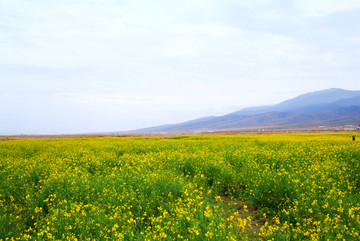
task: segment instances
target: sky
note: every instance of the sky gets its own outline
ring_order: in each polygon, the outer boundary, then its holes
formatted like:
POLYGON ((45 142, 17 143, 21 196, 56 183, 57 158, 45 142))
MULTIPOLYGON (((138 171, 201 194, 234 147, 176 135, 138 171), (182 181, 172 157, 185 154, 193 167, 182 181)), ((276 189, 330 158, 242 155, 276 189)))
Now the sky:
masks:
POLYGON ((276 104, 304 93, 331 88, 340 88, 360 91, 360 0, 354 0, 116 0, 0 0, 0 135, 41 134, 65 134, 121 131, 185 121, 205 116, 222 115, 247 107, 276 104))

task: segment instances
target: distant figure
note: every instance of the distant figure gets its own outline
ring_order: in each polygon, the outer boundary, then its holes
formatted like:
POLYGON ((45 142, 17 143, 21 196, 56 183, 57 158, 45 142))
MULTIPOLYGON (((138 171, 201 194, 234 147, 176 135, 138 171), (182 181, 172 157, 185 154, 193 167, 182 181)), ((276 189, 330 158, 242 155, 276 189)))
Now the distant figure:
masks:
POLYGON ((355 141, 355 136, 354 137, 353 135, 352 140, 355 141))

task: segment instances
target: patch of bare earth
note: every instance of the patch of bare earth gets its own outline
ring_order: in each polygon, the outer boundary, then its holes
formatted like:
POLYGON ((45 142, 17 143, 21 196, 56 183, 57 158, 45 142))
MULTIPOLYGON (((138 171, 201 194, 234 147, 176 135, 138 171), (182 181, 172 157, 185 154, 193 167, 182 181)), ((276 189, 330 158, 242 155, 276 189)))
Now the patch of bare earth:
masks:
POLYGON ((231 200, 227 197, 222 197, 221 200, 228 208, 229 212, 227 214, 233 225, 238 226, 241 220, 246 220, 247 225, 243 228, 240 224, 239 233, 245 233, 251 236, 258 237, 261 227, 265 226, 266 218, 264 217, 259 217, 258 210, 248 206, 246 202, 237 200, 231 200))

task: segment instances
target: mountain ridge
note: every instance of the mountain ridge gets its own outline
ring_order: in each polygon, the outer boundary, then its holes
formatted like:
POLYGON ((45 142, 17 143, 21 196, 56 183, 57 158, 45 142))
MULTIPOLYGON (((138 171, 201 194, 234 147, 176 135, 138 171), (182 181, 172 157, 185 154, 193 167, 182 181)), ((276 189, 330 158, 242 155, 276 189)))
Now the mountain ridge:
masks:
POLYGON ((360 91, 348 90, 336 88, 327 89, 303 94, 271 106, 262 106, 245 108, 222 116, 209 116, 174 124, 169 124, 129 131, 125 133, 146 133, 169 132, 188 132, 211 131, 259 126, 273 126, 316 123, 325 122, 354 121, 360 120, 360 91))

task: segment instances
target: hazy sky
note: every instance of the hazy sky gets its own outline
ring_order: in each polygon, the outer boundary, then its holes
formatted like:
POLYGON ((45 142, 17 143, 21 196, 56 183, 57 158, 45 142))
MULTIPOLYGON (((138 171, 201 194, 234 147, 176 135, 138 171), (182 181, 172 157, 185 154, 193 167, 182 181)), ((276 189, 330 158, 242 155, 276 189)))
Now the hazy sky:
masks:
POLYGON ((354 0, 116 0, 0 0, 0 134, 59 134, 126 130, 184 121, 204 116, 225 114, 245 107, 274 104, 304 93, 334 87, 360 91, 360 0, 354 0))

